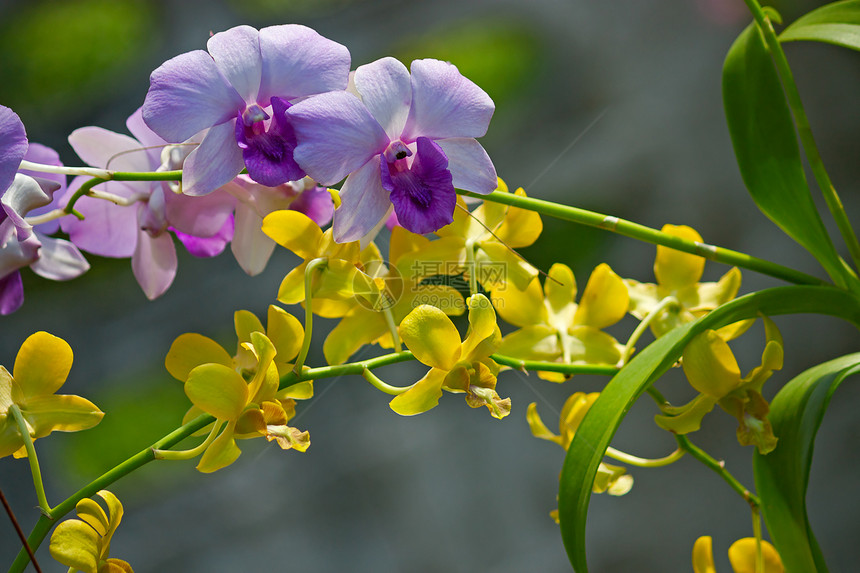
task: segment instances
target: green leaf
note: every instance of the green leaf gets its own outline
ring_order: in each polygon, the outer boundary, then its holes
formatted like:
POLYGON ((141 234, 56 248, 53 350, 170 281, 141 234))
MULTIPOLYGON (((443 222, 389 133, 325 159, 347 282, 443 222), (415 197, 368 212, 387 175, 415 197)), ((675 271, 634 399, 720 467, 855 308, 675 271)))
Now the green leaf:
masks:
POLYGON ((592 488, 598 467, 611 440, 624 417, 638 397, 658 378, 676 362, 689 340, 707 329, 716 329, 740 320, 756 317, 760 313, 768 316, 793 313, 815 313, 841 317, 860 326, 860 298, 850 293, 831 287, 788 286, 769 289, 744 296, 722 306, 695 322, 689 323, 662 336, 637 355, 612 379, 589 410, 574 436, 566 457, 562 472, 559 496, 559 514, 562 537, 571 563, 578 573, 587 573, 585 546, 585 524, 592 488))
POLYGON ((835 359, 807 370, 788 383, 772 401, 769 418, 779 442, 776 449, 767 455, 754 454, 755 485, 762 501, 762 509, 769 532, 788 572, 810 573, 827 571, 823 556, 810 528, 805 502, 815 437, 828 404, 834 392, 847 377, 860 371, 860 352, 835 359))
POLYGON ((846 0, 823 6, 805 15, 794 22, 780 34, 779 38, 781 42, 804 40, 824 42, 860 51, 860 0, 846 0))
POLYGON ((780 80, 764 41, 755 25, 751 24, 744 30, 731 47, 724 64, 722 81, 724 106, 728 126, 740 171, 745 184, 759 209, 786 233, 816 257, 832 278, 843 276, 842 265, 814 204, 804 173, 793 120, 781 86, 780 80))

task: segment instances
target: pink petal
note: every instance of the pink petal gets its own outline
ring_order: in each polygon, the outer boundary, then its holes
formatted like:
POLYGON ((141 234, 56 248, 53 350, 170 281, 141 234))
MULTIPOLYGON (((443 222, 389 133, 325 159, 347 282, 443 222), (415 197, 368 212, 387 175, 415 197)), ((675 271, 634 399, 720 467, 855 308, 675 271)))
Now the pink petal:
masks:
POLYGON ((496 171, 490 158, 482 146, 474 138, 449 138, 435 141, 442 149, 449 160, 448 168, 453 177, 453 183, 456 188, 482 194, 487 194, 495 190, 498 184, 496 171))
POLYGON ((30 265, 31 269, 37 274, 48 279, 62 281, 76 278, 88 270, 90 266, 78 249, 74 244, 66 240, 43 236, 39 236, 42 245, 39 251, 39 259, 30 265))
POLYGON ((173 282, 177 268, 177 259, 175 247, 171 235, 167 233, 154 237, 141 230, 138 237, 137 246, 132 258, 132 265, 133 273, 148 299, 153 300, 163 294, 173 282))
POLYGON ((244 163, 241 151, 236 143, 234 122, 230 121, 211 128, 198 147, 191 152, 185 160, 183 167, 182 192, 187 195, 200 196, 208 194, 229 182, 241 172, 244 167, 244 163))
POLYGON ((251 103, 256 101, 262 74, 262 60, 260 50, 260 44, 259 31, 244 24, 216 34, 208 40, 207 48, 219 69, 226 79, 236 90, 246 103, 251 103))
POLYGON ((137 172, 150 171, 152 167, 147 153, 140 142, 128 136, 97 127, 90 126, 77 129, 68 136, 69 143, 81 159, 89 165, 100 168, 105 168, 118 171, 128 171, 137 172))
POLYGON ((262 219, 256 211, 250 205, 241 202, 237 204, 235 215, 235 231, 231 245, 231 249, 240 267, 250 276, 255 276, 264 270, 275 247, 275 242, 262 232, 262 219))
POLYGON ((380 156, 377 155, 349 176, 344 183, 340 192, 342 203, 334 212, 333 233, 335 241, 341 243, 359 240, 372 230, 387 214, 391 206, 388 192, 382 186, 380 175, 380 156))

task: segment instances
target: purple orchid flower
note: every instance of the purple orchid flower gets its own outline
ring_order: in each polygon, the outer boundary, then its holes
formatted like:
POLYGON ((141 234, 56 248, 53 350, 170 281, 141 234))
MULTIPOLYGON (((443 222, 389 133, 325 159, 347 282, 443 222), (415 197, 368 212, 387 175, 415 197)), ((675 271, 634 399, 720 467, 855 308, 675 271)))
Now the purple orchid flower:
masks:
MULTIPOLYGON (((82 220, 69 217, 61 221, 62 228, 81 249, 101 256, 120 258, 131 257, 134 275, 147 297, 152 300, 164 293, 172 283, 177 269, 176 249, 169 231, 173 230, 191 253, 200 256, 213 256, 223 251, 232 236, 232 214, 236 200, 225 192, 216 192, 203 197, 191 197, 174 192, 168 182, 131 182, 109 181, 96 187, 137 205, 129 207, 90 197, 81 197, 74 207, 86 217, 82 220)), ((184 146, 171 146, 149 129, 142 119, 141 111, 137 110, 126 122, 132 137, 95 127, 77 129, 69 137, 70 144, 83 161, 95 167, 138 172, 176 169, 175 161, 182 161, 184 146)), ((69 198, 86 178, 78 178, 66 193, 69 198)))
POLYGON ((17 171, 22 159, 41 161, 47 158, 58 163, 56 152, 38 144, 29 145, 24 127, 18 116, 8 108, 0 106, 0 314, 5 315, 16 311, 23 302, 23 285, 19 269, 28 266, 39 275, 52 280, 68 280, 76 277, 89 269, 89 265, 75 246, 68 241, 49 237, 43 233, 56 231, 56 225, 48 223, 33 227, 24 217, 35 214, 42 208, 50 205, 55 192, 65 185, 65 176, 33 177, 17 171))
POLYGON ((249 275, 255 276, 264 270, 276 244, 273 240, 261 231, 263 218, 270 213, 282 209, 297 210, 307 215, 320 226, 326 225, 331 221, 334 211, 333 201, 327 189, 319 187, 309 178, 290 182, 274 187, 269 187, 258 184, 245 175, 241 175, 221 188, 237 198, 235 214, 235 232, 231 246, 232 251, 241 268, 249 275))
POLYGON ((294 105, 286 111, 298 139, 294 157, 307 174, 324 185, 332 185, 347 176, 340 192, 343 205, 335 211, 333 227, 335 241, 346 242, 359 239, 375 228, 393 207, 401 226, 420 234, 431 232, 451 223, 456 201, 455 187, 482 194, 491 193, 497 186, 496 172, 490 158, 475 138, 485 134, 495 106, 486 93, 466 78, 450 63, 429 59, 413 61, 410 73, 400 61, 388 57, 360 67, 354 73, 354 90, 316 95, 294 105))
POLYGON ((295 137, 286 115, 290 100, 347 87, 350 59, 347 48, 321 36, 309 28, 299 25, 280 25, 257 30, 248 26, 238 26, 212 36, 207 43, 208 52, 198 50, 179 55, 164 63, 150 75, 151 84, 143 106, 144 121, 156 133, 169 142, 180 143, 207 129, 198 147, 188 155, 183 168, 183 193, 190 195, 205 195, 229 182, 245 168, 252 179, 264 185, 272 187, 304 177, 305 173, 293 159, 295 137))

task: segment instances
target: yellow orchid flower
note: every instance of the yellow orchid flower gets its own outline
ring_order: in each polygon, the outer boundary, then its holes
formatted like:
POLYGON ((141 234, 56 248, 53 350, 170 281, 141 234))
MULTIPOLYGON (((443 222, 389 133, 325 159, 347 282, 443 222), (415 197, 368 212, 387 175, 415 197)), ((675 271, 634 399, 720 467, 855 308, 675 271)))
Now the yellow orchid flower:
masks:
POLYGON ((107 503, 108 515, 98 503, 88 498, 83 499, 76 504, 77 519, 69 519, 59 524, 53 532, 50 542, 49 551, 55 560, 69 567, 71 571, 80 571, 84 573, 133 573, 132 567, 125 561, 109 557, 111 539, 121 521, 123 514, 123 505, 110 491, 102 490, 96 493, 107 503))
MULTIPOLYGON (((639 282, 631 279, 625 279, 630 295, 630 314, 642 320, 668 297, 673 297, 678 303, 663 310, 651 323, 651 330, 657 338, 679 326, 697 319, 719 306, 733 299, 737 294, 742 279, 739 268, 732 268, 716 282, 699 283, 704 270, 705 258, 662 246, 658 246, 654 267, 656 284, 639 282)), ((702 237, 696 230, 684 225, 678 226, 666 224, 661 230, 667 234, 702 243, 702 237)), ((751 324, 744 321, 720 330, 720 335, 729 340, 738 336, 751 324)))
POLYGON ((65 382, 73 363, 73 351, 66 341, 41 330, 28 337, 21 346, 16 358, 12 375, 0 365, 0 458, 12 454, 17 458, 27 457, 24 441, 13 414, 10 410, 13 406, 19 409, 33 440, 47 436, 53 431, 73 432, 90 428, 99 423, 104 414, 91 402, 79 396, 55 394, 65 382))
POLYGON ((427 237, 415 234, 401 227, 394 227, 391 233, 388 264, 381 260, 364 262, 362 270, 358 270, 355 276, 356 285, 361 281, 362 288, 356 287, 353 308, 328 335, 323 346, 323 351, 329 364, 342 364, 363 345, 377 343, 384 348, 394 348, 389 319, 397 326, 414 308, 422 304, 429 304, 441 309, 446 315, 461 315, 465 306, 462 295, 452 287, 445 285, 421 284, 420 279, 414 272, 414 256, 424 251, 431 242, 427 237))
MULTIPOLYGON (((730 562, 734 573, 784 573, 784 567, 778 553, 771 543, 765 540, 761 540, 761 550, 763 561, 763 571, 756 570, 757 552, 758 554, 756 538, 748 537, 739 540, 732 544, 728 552, 730 562)), ((694 573, 716 573, 713 557, 711 536, 702 536, 697 539, 694 545, 692 556, 693 569, 694 573)))
MULTIPOLYGON (((539 280, 532 281, 524 291, 508 288, 494 292, 494 303, 500 316, 506 321, 522 328, 505 336, 499 349, 500 353, 518 358, 530 360, 560 361, 571 364, 617 364, 622 358, 623 346, 613 337, 601 330, 621 320, 628 311, 628 294, 624 281, 605 264, 596 267, 589 279, 579 305, 575 302, 577 290, 574 274, 566 265, 558 263, 551 267, 542 290, 539 280)), ((564 381, 566 376, 557 373, 539 372, 540 377, 554 381, 564 381)))
POLYGON ((783 364, 783 342, 780 332, 771 319, 763 317, 765 327, 766 343, 760 364, 742 378, 738 364, 727 342, 717 331, 707 330, 691 340, 682 354, 682 366, 689 383, 701 393, 685 406, 663 408, 664 414, 655 416, 656 423, 661 427, 678 434, 685 434, 699 429, 703 417, 718 404, 727 412, 738 419, 737 437, 740 445, 755 445, 761 454, 766 454, 776 447, 777 439, 767 418, 769 406, 761 394, 762 386, 775 370, 781 369, 783 364))
POLYGON ((352 288, 356 266, 361 264, 362 254, 359 242, 335 243, 331 228, 323 232, 317 223, 301 212, 290 210, 281 210, 268 214, 263 221, 262 231, 274 241, 305 260, 286 275, 279 288, 277 300, 285 304, 297 304, 306 300, 305 285, 305 272, 308 264, 319 258, 326 261, 323 269, 315 274, 312 289, 312 307, 315 314, 330 318, 341 317, 351 309, 352 288))
MULTIPOLYGON (((586 413, 599 396, 599 392, 590 393, 576 392, 565 401, 560 415, 559 426, 560 433, 557 435, 550 431, 538 415, 536 403, 531 403, 528 408, 526 416, 531 432, 535 437, 556 443, 567 452, 575 433, 586 413)), ((593 493, 601 493, 606 492, 614 496, 621 496, 629 492, 633 484, 633 477, 626 474, 626 468, 601 462, 592 489, 593 493)), ((557 512, 552 512, 557 522, 557 512)))
MULTIPOLYGON (((454 211, 452 223, 435 232, 440 240, 432 241, 416 260, 417 264, 424 267, 418 273, 425 277, 441 274, 451 275, 462 273, 468 277, 471 273, 488 293, 505 288, 510 282, 523 290, 537 275, 539 271, 511 250, 532 245, 542 232, 542 223, 539 215, 535 212, 492 202, 484 202, 469 213, 463 199, 458 197, 458 207, 454 211)), ((499 178, 497 192, 509 193, 507 185, 499 178)), ((515 195, 526 196, 525 191, 521 187, 515 191, 515 195)))
POLYGON ((390 406, 397 413, 405 416, 418 414, 429 410, 437 405, 443 389, 455 393, 466 392, 466 403, 473 408, 486 406, 494 417, 500 419, 510 414, 510 398, 501 399, 495 390, 496 378, 500 368, 490 357, 497 347, 501 337, 492 305, 484 295, 476 294, 468 298, 470 328, 466 339, 462 341, 454 324, 441 309, 428 305, 421 305, 410 312, 402 321, 399 328, 401 338, 419 361, 432 368, 428 374, 390 402, 390 406))
POLYGON ((278 391, 280 377, 293 369, 290 362, 299 352, 304 332, 298 320, 273 304, 269 307, 268 328, 264 330, 258 319, 251 312, 239 311, 235 314, 235 325, 239 343, 236 355, 232 356, 213 340, 195 333, 183 334, 175 340, 164 362, 170 374, 185 384, 185 391, 193 405, 184 418, 184 423, 205 412, 217 418, 212 432, 221 432, 208 445, 197 467, 202 472, 209 473, 232 463, 241 453, 234 440, 265 436, 270 441, 277 441, 281 448, 305 451, 310 444, 308 434, 286 425, 295 414, 295 399, 309 399, 313 393, 312 382, 304 381, 278 391))

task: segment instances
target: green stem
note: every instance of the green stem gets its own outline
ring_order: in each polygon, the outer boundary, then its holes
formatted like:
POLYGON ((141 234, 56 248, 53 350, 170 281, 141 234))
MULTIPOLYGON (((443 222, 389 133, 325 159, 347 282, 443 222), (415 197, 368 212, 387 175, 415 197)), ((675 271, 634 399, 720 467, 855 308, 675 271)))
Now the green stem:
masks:
POLYGON ((28 461, 30 466, 39 507, 43 514, 50 515, 51 509, 46 497, 38 459, 28 425, 18 405, 13 403, 9 407, 8 411, 15 420, 27 453, 28 461))
POLYGON ((369 368, 365 367, 362 372, 362 376, 376 388, 385 393, 391 395, 399 395, 410 389, 413 385, 406 387, 397 387, 389 385, 373 374, 369 368))
POLYGON ((467 267, 469 274, 469 279, 470 295, 474 295, 477 294, 477 272, 475 256, 475 244, 473 239, 468 239, 466 242, 465 247, 467 263, 467 267))
MULTIPOLYGON (((100 476, 52 509, 48 515, 42 515, 39 519, 28 537, 28 543, 31 548, 35 552, 57 520, 61 518, 74 509, 79 500, 93 496, 100 490, 106 488, 121 478, 155 459, 155 451, 167 449, 175 445, 192 434, 214 421, 212 416, 204 414, 178 428, 149 447, 139 452, 100 476)), ((26 551, 22 548, 9 570, 9 573, 22 573, 30 559, 26 551)))
POLYGON ((661 458, 651 459, 637 457, 626 453, 609 446, 606 451, 607 456, 619 461, 638 467, 651 468, 667 466, 681 459, 686 452, 680 447, 667 456, 661 458))
POLYGON ((464 191, 457 191, 462 195, 505 204, 572 222, 603 229, 631 238, 700 256, 715 261, 751 270, 795 284, 820 285, 828 284, 821 279, 793 269, 743 253, 720 247, 677 237, 640 224, 591 211, 539 199, 495 191, 486 196, 464 191))
POLYGON ((386 306, 383 310, 387 326, 391 335, 395 352, 402 352, 402 345, 394 318, 391 306, 386 306))
POLYGON ((292 385, 303 381, 347 375, 363 375, 364 369, 371 369, 414 359, 413 355, 409 350, 396 353, 392 353, 352 363, 313 368, 309 368, 300 373, 293 371, 283 376, 280 381, 279 390, 282 390, 292 385))
POLYGON ((666 309, 671 306, 677 306, 678 302, 676 298, 672 296, 668 296, 661 300, 659 304, 649 312, 643 320, 636 327, 624 347, 620 364, 625 365, 634 349, 635 345, 653 321, 666 309))
POLYGON ((767 44, 777 70, 781 78, 784 91, 795 122, 799 138, 814 176, 827 205, 848 248, 855 267, 860 269, 860 244, 845 211, 843 204, 831 181, 821 158, 792 73, 771 21, 757 0, 745 0, 767 44))
POLYGON ((706 453, 705 451, 691 443, 689 439, 684 435, 675 435, 676 440, 680 448, 688 453, 696 459, 715 472, 753 508, 758 508, 761 504, 760 499, 746 488, 726 470, 723 462, 718 461, 706 453))
POLYGON ((220 430, 224 425, 224 421, 216 421, 206 439, 201 444, 194 448, 186 450, 153 449, 155 459, 173 460, 174 461, 192 459, 203 453, 216 438, 220 430))
POLYGON ((294 366, 294 372, 301 373, 310 348, 312 334, 313 320, 312 297, 312 289, 313 275, 316 269, 324 267, 328 264, 328 259, 324 258, 317 258, 312 260, 306 265, 304 273, 305 305, 305 325, 303 342, 301 349, 294 366))
POLYGON ((756 564, 755 573, 764 573, 764 560, 762 550, 762 529, 761 525, 760 512, 758 507, 751 507, 752 515, 754 537, 756 541, 756 564))
POLYGON ((74 210, 74 206, 79 199, 84 196, 89 194, 90 190, 96 185, 105 182, 105 179, 97 178, 93 178, 83 183, 81 186, 73 195, 69 200, 64 210, 66 214, 75 214, 78 218, 83 219, 83 216, 78 212, 74 210))
POLYGON ((526 360, 498 354, 494 354, 489 357, 499 364, 523 371, 542 371, 555 372, 572 375, 579 374, 589 374, 613 376, 619 371, 618 367, 610 365, 590 364, 569 364, 558 362, 550 362, 531 360, 526 360))
POLYGON ((111 172, 111 179, 118 181, 181 181, 182 177, 182 170, 175 170, 171 171, 149 172, 111 172))

